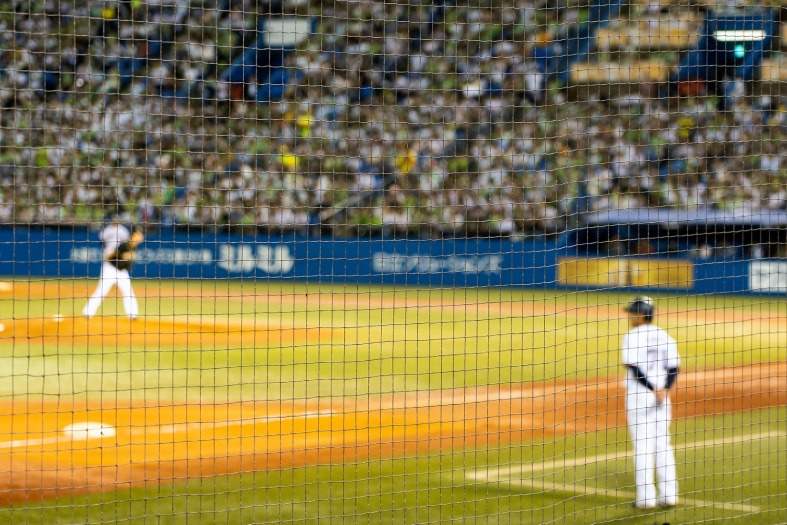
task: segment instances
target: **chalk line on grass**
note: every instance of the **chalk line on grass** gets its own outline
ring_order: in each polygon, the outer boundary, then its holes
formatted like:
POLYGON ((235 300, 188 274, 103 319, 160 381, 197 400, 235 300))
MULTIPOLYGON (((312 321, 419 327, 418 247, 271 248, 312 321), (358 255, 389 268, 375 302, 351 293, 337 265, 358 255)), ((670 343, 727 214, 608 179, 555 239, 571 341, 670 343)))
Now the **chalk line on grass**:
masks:
MULTIPOLYGON (((634 492, 576 484, 564 484, 538 480, 520 479, 495 480, 495 484, 501 484, 513 487, 534 489, 540 491, 548 491, 572 493, 584 496, 600 496, 615 499, 621 499, 634 500, 636 496, 634 492)), ((696 507, 713 508, 724 510, 751 513, 760 512, 760 508, 752 505, 685 498, 680 498, 680 505, 696 507)))
MULTIPOLYGON (((519 474, 529 474, 551 470, 581 466, 602 462, 626 459, 631 456, 631 452, 627 450, 592 456, 573 458, 566 458, 536 463, 516 465, 492 469, 478 470, 470 473, 465 477, 477 481, 495 481, 519 474)), ((712 447, 750 442, 760 440, 787 436, 787 432, 779 431, 766 432, 718 438, 672 445, 675 451, 707 447, 712 447)))
MULTIPOLYGON (((606 461, 612 461, 630 458, 631 453, 627 451, 618 451, 612 453, 583 457, 550 461, 499 468, 478 470, 465 473, 465 479, 482 483, 492 483, 512 487, 533 489, 541 491, 567 492, 587 496, 599 496, 617 499, 635 499, 634 492, 577 484, 567 484, 531 479, 514 478, 513 476, 593 464, 606 461)), ((674 446, 675 450, 686 450, 744 443, 787 436, 787 432, 779 431, 768 431, 678 444, 674 446)), ((681 504, 696 507, 716 508, 722 510, 745 512, 759 512, 761 508, 751 505, 686 498, 681 498, 681 504)))

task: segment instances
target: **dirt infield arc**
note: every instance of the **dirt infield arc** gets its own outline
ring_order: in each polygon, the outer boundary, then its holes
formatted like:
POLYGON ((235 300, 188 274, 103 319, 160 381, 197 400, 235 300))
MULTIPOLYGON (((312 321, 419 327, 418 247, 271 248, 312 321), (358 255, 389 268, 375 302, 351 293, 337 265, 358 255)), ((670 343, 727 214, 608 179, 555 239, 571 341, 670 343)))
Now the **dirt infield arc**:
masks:
MULTIPOLYGON (((115 400, 88 403, 62 399, 55 401, 15 398, 0 404, 0 504, 12 504, 37 499, 178 481, 206 476, 325 463, 340 463, 366 458, 480 446, 485 444, 541 439, 564 434, 599 430, 624 425, 622 386, 617 378, 598 380, 428 391, 383 396, 252 403, 161 405, 127 403, 115 400)), ((690 417, 787 404, 787 362, 685 373, 674 396, 676 417, 690 417)))
POLYGON ((34 342, 39 341, 63 344, 161 348, 246 348, 252 345, 268 346, 275 345, 287 347, 295 345, 329 340, 338 330, 322 327, 290 327, 252 320, 230 323, 193 316, 190 320, 163 316, 143 318, 134 321, 118 316, 100 316, 89 320, 82 317, 27 318, 12 320, 3 320, 0 324, 0 342, 34 342))
MULTIPOLYGON (((620 319, 623 315, 619 304, 589 305, 577 303, 568 290, 562 299, 526 300, 466 297, 465 290, 457 289, 451 297, 441 297, 439 288, 432 297, 418 297, 418 289, 390 291, 372 288, 362 292, 355 289, 346 291, 339 290, 302 292, 249 287, 243 290, 244 283, 223 280, 185 281, 177 285, 167 282, 135 281, 135 290, 140 298, 195 299, 200 301, 210 298, 217 300, 242 300, 246 302, 287 306, 296 309, 360 309, 364 310, 406 308, 430 309, 465 314, 496 316, 555 316, 578 317, 595 321, 620 319)), ((743 323, 768 327, 770 331, 787 327, 787 315, 783 309, 771 309, 754 304, 746 308, 689 308, 667 302, 660 309, 660 317, 670 319, 676 319, 689 324, 712 324, 743 323)), ((86 302, 94 285, 93 281, 45 279, 34 281, 0 281, 0 301, 7 296, 16 300, 43 299, 75 299, 86 302)))

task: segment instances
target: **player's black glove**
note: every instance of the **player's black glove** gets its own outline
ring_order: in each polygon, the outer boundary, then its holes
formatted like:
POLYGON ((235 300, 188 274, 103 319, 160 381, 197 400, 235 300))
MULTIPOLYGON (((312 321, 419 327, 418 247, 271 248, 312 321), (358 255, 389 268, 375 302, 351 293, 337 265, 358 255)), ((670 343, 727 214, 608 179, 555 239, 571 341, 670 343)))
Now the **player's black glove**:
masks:
POLYGON ((129 270, 133 262, 134 254, 134 250, 128 242, 124 242, 118 246, 114 252, 108 257, 108 262, 119 270, 129 270))

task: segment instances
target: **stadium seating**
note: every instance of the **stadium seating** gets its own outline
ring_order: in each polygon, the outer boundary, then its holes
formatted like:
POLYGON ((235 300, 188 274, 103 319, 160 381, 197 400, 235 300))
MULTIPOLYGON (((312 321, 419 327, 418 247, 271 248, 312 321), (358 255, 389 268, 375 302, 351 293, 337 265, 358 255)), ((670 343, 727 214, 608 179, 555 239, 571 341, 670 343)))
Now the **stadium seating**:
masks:
POLYGON ((761 78, 763 82, 772 82, 776 83, 781 82, 787 82, 787 59, 781 55, 780 57, 763 61, 761 72, 761 78))
MULTIPOLYGON (((737 99, 733 110, 719 112, 711 98, 686 98, 677 103, 661 99, 648 87, 665 83, 678 63, 678 52, 694 45, 702 15, 684 2, 633 5, 625 16, 615 17, 594 29, 597 53, 570 66, 570 84, 614 87, 601 97, 589 90, 577 97, 563 91, 544 64, 543 46, 567 38, 560 33, 589 17, 588 4, 572 3, 559 10, 536 9, 537 2, 521 1, 518 9, 488 11, 464 6, 407 6, 407 24, 393 23, 404 15, 404 5, 365 1, 353 3, 356 23, 340 24, 343 3, 321 6, 314 32, 262 76, 256 56, 251 74, 235 82, 233 74, 245 53, 260 54, 252 3, 243 1, 232 8, 177 7, 118 13, 56 3, 35 3, 36 11, 17 15, 13 31, 9 12, 1 16, 3 54, 0 63, 1 142, 0 177, 8 190, 0 192, 0 220, 23 222, 93 222, 118 206, 143 220, 171 224, 256 225, 273 229, 329 228, 338 234, 387 231, 394 234, 516 235, 559 231, 575 221, 579 210, 643 206, 786 207, 783 201, 768 201, 758 188, 785 170, 776 151, 785 139, 785 98, 778 91, 737 99), (57 38, 39 42, 33 35, 54 31, 73 36, 70 48, 57 38), (728 191, 732 180, 747 190, 736 195, 728 191), (83 61, 85 49, 105 61, 83 61)), ((760 71, 764 82, 784 82, 787 71, 781 51, 765 60, 760 71)))

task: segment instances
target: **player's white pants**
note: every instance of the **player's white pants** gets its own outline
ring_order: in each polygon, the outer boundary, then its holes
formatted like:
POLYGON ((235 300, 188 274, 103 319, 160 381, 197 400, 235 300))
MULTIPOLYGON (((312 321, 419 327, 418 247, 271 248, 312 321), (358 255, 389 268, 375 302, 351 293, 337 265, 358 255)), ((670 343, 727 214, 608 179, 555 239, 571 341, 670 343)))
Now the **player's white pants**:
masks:
POLYGON ((652 392, 637 391, 627 394, 627 414, 629 430, 633 441, 636 487, 636 505, 641 506, 654 506, 658 504, 673 505, 677 503, 678 491, 674 453, 670 442, 669 429, 671 418, 671 404, 669 399, 659 407, 652 392), (657 498, 654 482, 654 469, 658 480, 659 494, 657 498))
POLYGON ((94 316, 98 310, 105 296, 111 291, 114 286, 117 286, 121 294, 125 311, 128 316, 133 318, 138 316, 138 303, 132 287, 129 272, 126 270, 119 270, 109 263, 104 261, 101 269, 101 273, 98 285, 96 289, 88 301, 83 310, 83 315, 90 317, 94 316))

